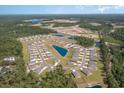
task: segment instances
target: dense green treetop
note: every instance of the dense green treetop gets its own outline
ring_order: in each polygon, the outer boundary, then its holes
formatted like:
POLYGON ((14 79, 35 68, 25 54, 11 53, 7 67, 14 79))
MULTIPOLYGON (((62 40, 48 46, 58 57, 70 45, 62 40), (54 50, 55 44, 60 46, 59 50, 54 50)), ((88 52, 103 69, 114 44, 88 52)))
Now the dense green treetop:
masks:
POLYGON ((89 47, 94 45, 94 40, 90 38, 82 37, 77 36, 73 38, 76 40, 78 44, 85 47, 89 47))

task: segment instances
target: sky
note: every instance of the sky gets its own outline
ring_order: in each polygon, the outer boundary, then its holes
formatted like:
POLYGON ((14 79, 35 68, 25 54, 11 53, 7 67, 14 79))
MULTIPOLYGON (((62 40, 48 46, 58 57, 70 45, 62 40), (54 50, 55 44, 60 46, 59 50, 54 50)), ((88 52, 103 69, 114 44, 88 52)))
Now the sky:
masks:
POLYGON ((124 14, 124 6, 120 5, 105 5, 101 6, 97 5, 0 5, 0 15, 9 14, 124 14))

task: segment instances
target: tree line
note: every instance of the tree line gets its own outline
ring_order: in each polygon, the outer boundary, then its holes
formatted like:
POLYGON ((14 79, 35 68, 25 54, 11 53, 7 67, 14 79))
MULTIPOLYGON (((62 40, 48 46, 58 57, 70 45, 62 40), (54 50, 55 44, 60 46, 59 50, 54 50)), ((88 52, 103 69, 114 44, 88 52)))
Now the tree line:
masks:
POLYGON ((122 28, 118 28, 113 30, 113 32, 111 32, 113 28, 111 29, 106 29, 106 32, 105 29, 102 29, 101 32, 99 32, 101 43, 101 47, 102 59, 104 64, 104 68, 106 75, 106 81, 108 85, 108 87, 113 87, 111 88, 115 87, 117 88, 118 87, 124 87, 124 67, 123 69, 124 63, 124 53, 123 48, 124 42, 123 44, 124 38, 124 29, 122 28), (119 42, 114 42, 114 43, 122 42, 120 44, 120 46, 109 44, 111 45, 106 45, 105 42, 109 40, 105 40, 108 38, 102 38, 105 37, 113 38, 113 40, 111 40, 110 43, 112 43, 114 39, 114 41, 116 40, 117 41, 119 42))
POLYGON ((74 38, 77 42, 78 44, 85 47, 89 47, 94 45, 94 40, 90 38, 83 37, 79 36, 75 36, 74 38))
POLYGON ((0 87, 7 88, 16 88, 14 87, 19 88, 76 88, 77 86, 74 80, 74 78, 72 74, 71 73, 67 74, 65 74, 63 69, 61 65, 59 65, 52 71, 46 73, 45 76, 41 75, 37 75, 37 74, 31 71, 31 72, 27 74, 26 69, 26 67, 24 61, 20 59, 16 62, 16 66, 14 70, 10 71, 9 71, 5 74, 4 75, 0 75, 0 87))
POLYGON ((114 32, 111 32, 110 35, 111 36, 116 39, 124 42, 124 28, 117 28, 119 29, 115 29, 114 32))
POLYGON ((124 56, 122 52, 118 50, 111 49, 113 57, 112 60, 112 65, 111 70, 114 77, 118 83, 119 87, 124 87, 124 67, 123 69, 124 63, 124 56))
POLYGON ((119 87, 119 86, 112 73, 110 67, 110 63, 111 65, 110 60, 110 56, 109 51, 106 45, 105 44, 104 40, 101 40, 101 46, 102 60, 104 65, 104 69, 106 76, 106 81, 108 85, 108 87, 112 88, 115 87, 119 87))

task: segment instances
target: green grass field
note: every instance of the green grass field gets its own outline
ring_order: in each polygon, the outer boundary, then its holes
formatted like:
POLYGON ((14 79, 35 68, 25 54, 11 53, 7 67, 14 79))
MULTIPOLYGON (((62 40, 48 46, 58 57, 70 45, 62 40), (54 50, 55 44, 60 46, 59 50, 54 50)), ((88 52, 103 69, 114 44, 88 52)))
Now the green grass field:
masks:
POLYGON ((112 37, 108 36, 104 36, 105 41, 111 43, 121 44, 124 43, 120 41, 115 39, 112 37))
POLYGON ((23 52, 22 50, 23 55, 23 59, 26 64, 27 64, 29 60, 29 56, 27 48, 27 45, 26 44, 22 44, 23 46, 23 52))

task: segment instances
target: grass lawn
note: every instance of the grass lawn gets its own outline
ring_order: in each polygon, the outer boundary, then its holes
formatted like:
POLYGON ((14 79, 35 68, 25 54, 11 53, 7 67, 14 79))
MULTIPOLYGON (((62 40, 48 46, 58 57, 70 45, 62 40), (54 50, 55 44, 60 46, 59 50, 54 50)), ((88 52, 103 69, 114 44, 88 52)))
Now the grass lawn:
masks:
POLYGON ((67 65, 67 64, 72 58, 73 52, 74 50, 73 49, 69 49, 68 52, 68 53, 65 57, 61 57, 61 60, 63 65, 67 65))
POLYGON ((67 55, 64 57, 63 57, 51 46, 53 45, 57 45, 63 47, 64 45, 63 44, 59 44, 55 42, 52 42, 46 41, 45 45, 46 45, 49 51, 52 52, 53 56, 59 59, 60 59, 62 65, 67 65, 67 61, 68 63, 70 61, 72 57, 73 49, 69 49, 67 55))
POLYGON ((23 55, 23 59, 26 64, 27 64, 29 60, 29 56, 27 48, 27 45, 23 43, 22 46, 23 44, 23 52, 22 50, 23 55))
POLYGON ((64 57, 62 57, 54 48, 53 49, 51 45, 51 48, 49 45, 48 47, 52 53, 53 55, 54 56, 59 59, 60 59, 62 65, 66 65, 68 61, 69 62, 71 60, 72 56, 72 51, 74 50, 68 50, 68 54, 64 57))
POLYGON ((52 60, 47 60, 47 63, 53 65, 54 65, 55 62, 52 60))
POLYGON ((104 36, 105 41, 107 42, 114 43, 121 44, 124 43, 120 41, 115 39, 112 37, 108 36, 104 36))

